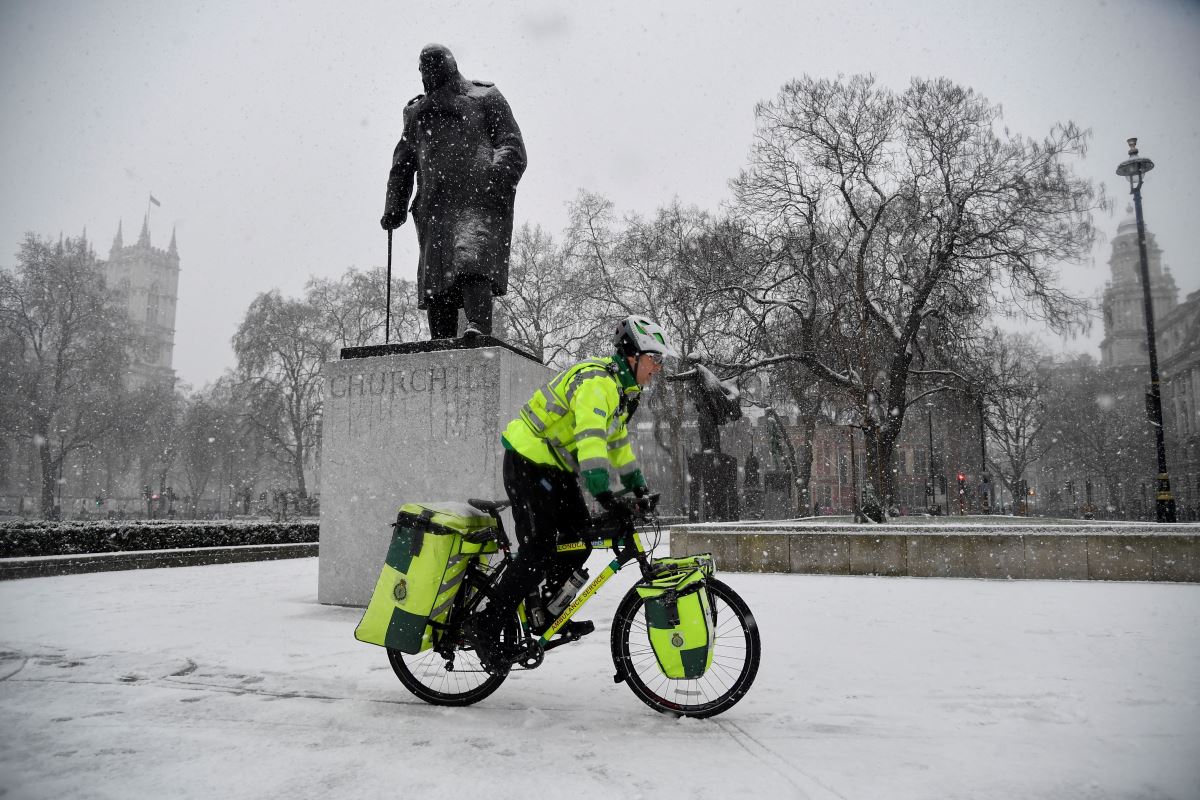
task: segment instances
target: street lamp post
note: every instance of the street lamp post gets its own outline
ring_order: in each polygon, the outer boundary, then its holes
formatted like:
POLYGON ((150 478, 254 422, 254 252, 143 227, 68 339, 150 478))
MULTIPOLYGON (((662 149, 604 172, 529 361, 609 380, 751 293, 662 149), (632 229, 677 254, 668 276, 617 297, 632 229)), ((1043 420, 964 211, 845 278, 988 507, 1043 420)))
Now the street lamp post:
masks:
POLYGON ((980 505, 982 513, 987 514, 991 513, 990 476, 987 470, 985 417, 984 396, 981 388, 978 399, 980 462, 980 505))
POLYGON ((1154 168, 1152 160, 1138 155, 1137 141, 1136 137, 1127 140, 1129 158, 1118 166, 1116 174, 1128 178, 1134 200, 1139 251, 1150 369, 1149 411, 1151 424, 1154 430, 1157 457, 1156 522, 1176 522, 1175 502, 1172 495, 1166 459, 1153 309, 1141 198, 1141 188, 1145 174, 1154 168))

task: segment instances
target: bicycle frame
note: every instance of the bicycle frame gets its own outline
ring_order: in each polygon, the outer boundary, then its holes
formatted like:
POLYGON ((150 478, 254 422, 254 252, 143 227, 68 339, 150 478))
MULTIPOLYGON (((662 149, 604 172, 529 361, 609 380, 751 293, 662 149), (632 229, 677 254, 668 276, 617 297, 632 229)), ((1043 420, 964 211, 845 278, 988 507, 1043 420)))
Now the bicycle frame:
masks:
MULTIPOLYGON (((553 639, 566 624, 608 580, 631 561, 637 560, 645 577, 652 577, 651 554, 646 548, 639 533, 630 523, 629 531, 616 531, 611 535, 604 529, 617 523, 601 518, 594 522, 594 526, 601 535, 560 543, 556 547, 556 553, 563 553, 600 548, 612 550, 615 556, 610 563, 583 588, 566 608, 535 641, 543 651, 565 642, 551 643, 553 639)), ((507 564, 512 557, 510 543, 499 513, 492 513, 496 523, 496 537, 502 556, 501 565, 507 564)), ((526 605, 523 599, 516 608, 522 627, 522 633, 527 640, 532 638, 526 611, 526 605)))
MULTIPOLYGON (((588 547, 612 549, 616 556, 588 585, 581 590, 567 607, 539 638, 539 643, 544 649, 548 643, 571 618, 608 580, 632 560, 637 560, 642 567, 644 575, 649 571, 648 554, 639 534, 635 529, 628 538, 631 548, 623 552, 619 549, 622 543, 618 537, 602 538, 589 541, 570 542, 557 545, 556 552, 561 553, 582 550, 588 547)), ((524 604, 521 604, 522 620, 524 622, 524 604)))

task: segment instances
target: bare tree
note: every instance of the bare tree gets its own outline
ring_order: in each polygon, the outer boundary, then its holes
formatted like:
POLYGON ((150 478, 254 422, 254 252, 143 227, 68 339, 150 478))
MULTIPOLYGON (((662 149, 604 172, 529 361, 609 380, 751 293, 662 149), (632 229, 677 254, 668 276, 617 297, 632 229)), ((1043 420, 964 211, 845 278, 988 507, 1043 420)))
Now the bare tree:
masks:
MULTIPOLYGON (((305 299, 320 317, 319 325, 327 334, 334 348, 382 344, 386 326, 385 311, 387 304, 385 271, 379 267, 364 272, 351 268, 339 278, 310 278, 305 287, 305 299)), ((425 314, 419 311, 415 283, 393 276, 391 299, 391 327, 390 336, 392 341, 416 341, 426 335, 425 314)))
POLYGON ((154 493, 160 494, 170 487, 169 476, 176 466, 180 450, 181 428, 185 412, 185 399, 181 392, 168 384, 147 384, 130 393, 124 425, 133 429, 123 437, 125 443, 134 450, 138 464, 140 482, 154 493))
POLYGON ((1048 400, 1052 377, 1051 364, 1044 359, 1037 342, 1029 336, 1008 334, 995 330, 984 342, 983 352, 989 357, 989 379, 983 392, 984 404, 984 424, 990 439, 988 461, 1008 490, 1015 504, 1022 498, 1021 482, 1030 466, 1052 452, 1058 440, 1043 433, 1050 418, 1048 400))
POLYGON ((916 80, 900 95, 878 86, 872 77, 857 76, 830 81, 806 77, 786 84, 777 97, 756 107, 757 133, 748 168, 733 182, 739 203, 775 253, 767 268, 730 290, 760 307, 763 326, 791 317, 800 336, 787 353, 764 356, 760 365, 789 360, 799 361, 830 386, 852 397, 865 435, 867 479, 887 503, 894 492, 893 454, 907 407, 928 392, 941 390, 961 379, 925 359, 924 344, 937 337, 967 340, 980 337, 988 314, 1014 305, 1060 329, 1072 325, 1087 304, 1056 286, 1057 264, 1085 256, 1094 238, 1090 214, 1099 203, 1092 183, 1073 174, 1069 161, 1084 154, 1088 134, 1070 123, 1056 127, 1040 142, 999 130, 1000 107, 946 79, 916 80))
POLYGON ((567 256, 566 250, 539 226, 530 226, 527 222, 514 233, 511 249, 508 294, 497 298, 498 314, 511 342, 540 357, 547 364, 562 368, 582 356, 585 344, 596 339, 596 318, 580 311, 588 277, 567 256))
POLYGON ((32 440, 38 455, 41 479, 40 506, 43 517, 53 515, 56 491, 65 459, 74 451, 95 448, 116 426, 121 414, 122 380, 128 358, 125 317, 110 304, 102 273, 87 241, 83 237, 50 243, 33 234, 27 234, 18 251, 16 268, 0 270, 0 349, 7 357, 0 386, 3 432, 32 440))
POLYGON ((247 386, 241 383, 236 371, 227 371, 212 387, 203 393, 206 401, 216 406, 220 422, 213 432, 218 460, 215 468, 222 491, 228 493, 229 503, 226 511, 231 515, 239 513, 249 514, 250 502, 256 485, 277 466, 277 461, 271 457, 273 448, 267 438, 260 433, 251 413, 252 405, 245 390, 247 386))
POLYGON ((180 462, 187 485, 188 495, 191 499, 189 512, 194 517, 199 503, 213 481, 220 481, 221 452, 223 448, 236 447, 238 443, 229 441, 228 432, 236 422, 215 388, 211 387, 195 394, 188 399, 183 415, 179 438, 180 462))
POLYGON ((321 369, 332 354, 332 343, 319 314, 311 303, 284 298, 277 289, 259 295, 252 303, 233 340, 241 393, 248 407, 248 421, 254 431, 269 443, 276 458, 286 466, 301 498, 307 499, 305 470, 312 460, 317 443, 321 410, 321 369))
POLYGON ((607 349, 607 335, 617 317, 643 313, 668 329, 685 368, 648 393, 645 404, 654 423, 654 439, 671 460, 674 485, 667 490, 677 509, 687 504, 686 457, 683 441, 683 421, 695 416, 688 386, 691 376, 685 365, 694 362, 718 362, 723 365, 739 361, 749 338, 729 326, 734 323, 737 299, 712 290, 747 269, 740 261, 749 257, 740 229, 728 221, 677 201, 657 210, 651 219, 630 214, 618 220, 611 203, 599 195, 583 192, 572 205, 565 255, 578 274, 579 313, 588 315, 599 349, 607 349))
POLYGON ((1123 515, 1128 512, 1127 504, 1136 493, 1132 486, 1151 481, 1155 473, 1154 454, 1144 403, 1144 377, 1133 373, 1103 369, 1089 356, 1079 356, 1058 365, 1053 372, 1047 400, 1048 416, 1042 435, 1055 443, 1051 466, 1066 476, 1073 476, 1098 483, 1096 495, 1102 488, 1106 497, 1093 496, 1092 501, 1106 505, 1109 514, 1123 515))

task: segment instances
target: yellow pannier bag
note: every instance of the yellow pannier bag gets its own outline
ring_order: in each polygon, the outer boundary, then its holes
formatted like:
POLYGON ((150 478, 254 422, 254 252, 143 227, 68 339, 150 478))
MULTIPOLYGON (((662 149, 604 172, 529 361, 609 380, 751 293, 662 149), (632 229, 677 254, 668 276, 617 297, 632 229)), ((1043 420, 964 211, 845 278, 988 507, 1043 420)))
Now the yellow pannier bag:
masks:
POLYGON ((472 558, 484 560, 498 549, 494 536, 487 533, 496 525, 492 517, 464 503, 444 502, 440 503, 407 503, 399 510, 384 565, 365 613, 355 631, 357 640, 414 654, 430 648, 435 626, 445 622, 462 581, 467 566, 472 558))
POLYGON ((640 585, 635 588, 644 600, 648 637, 660 669, 666 677, 674 679, 692 679, 701 677, 711 665, 714 645, 714 622, 706 582, 706 569, 695 568, 684 571, 670 571, 646 585, 640 585))

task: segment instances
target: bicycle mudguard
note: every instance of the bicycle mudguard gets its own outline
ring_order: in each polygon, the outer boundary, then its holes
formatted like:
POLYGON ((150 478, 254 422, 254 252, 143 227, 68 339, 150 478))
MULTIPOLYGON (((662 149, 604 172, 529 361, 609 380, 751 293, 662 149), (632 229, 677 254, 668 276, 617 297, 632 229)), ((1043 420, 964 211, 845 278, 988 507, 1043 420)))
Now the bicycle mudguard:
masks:
POLYGON ((693 679, 702 676, 711 665, 715 640, 711 607, 705 583, 707 576, 702 568, 693 567, 689 569, 669 572, 646 583, 636 585, 635 589, 644 600, 648 637, 660 669, 666 677, 676 679, 693 679))
POLYGON ((498 549, 495 538, 481 535, 496 523, 492 517, 462 503, 407 503, 399 511, 385 562, 365 613, 355 631, 357 640, 414 654, 432 647, 432 623, 444 622, 456 596, 467 566, 472 558, 484 558, 498 549))

